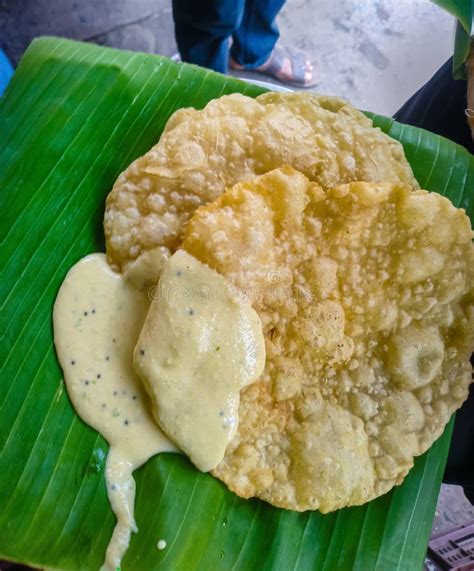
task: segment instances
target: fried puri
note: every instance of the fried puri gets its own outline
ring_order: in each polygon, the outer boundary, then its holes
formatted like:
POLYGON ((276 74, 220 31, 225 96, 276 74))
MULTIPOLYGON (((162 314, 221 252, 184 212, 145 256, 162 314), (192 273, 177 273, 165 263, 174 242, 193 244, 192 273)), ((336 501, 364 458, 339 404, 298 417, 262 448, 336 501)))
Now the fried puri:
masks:
POLYGON ((399 143, 372 126, 370 119, 343 100, 314 94, 286 94, 268 93, 253 99, 236 93, 212 101, 202 110, 180 109, 170 118, 158 143, 146 154, 132 163, 119 177, 107 199, 104 223, 108 262, 116 270, 125 271, 132 262, 144 254, 158 248, 172 254, 179 245, 187 222, 198 207, 216 199, 230 186, 286 164, 304 173, 309 179, 327 187, 356 180, 397 182, 416 188, 417 184, 399 143))
POLYGON ((355 182, 327 187, 311 181, 306 175, 286 167, 234 186, 213 202, 198 209, 185 228, 183 249, 230 279, 249 296, 263 324, 267 358, 263 377, 241 392, 239 429, 214 474, 245 499, 256 496, 276 506, 299 511, 317 509, 324 513, 346 506, 363 504, 401 483, 413 464, 414 458, 426 451, 441 434, 450 417, 466 398, 472 374, 469 359, 473 345, 474 310, 472 229, 466 214, 440 195, 411 188, 402 178, 397 182, 355 182))

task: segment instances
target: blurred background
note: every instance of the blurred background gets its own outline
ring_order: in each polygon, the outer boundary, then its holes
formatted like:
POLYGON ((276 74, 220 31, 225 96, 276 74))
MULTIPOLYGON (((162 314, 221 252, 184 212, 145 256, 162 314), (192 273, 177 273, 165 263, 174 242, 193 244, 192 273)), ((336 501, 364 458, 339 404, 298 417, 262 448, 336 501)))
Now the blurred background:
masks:
MULTIPOLYGON (((278 18, 282 42, 286 45, 303 50, 314 60, 320 81, 314 90, 344 97, 360 108, 388 115, 393 114, 440 66, 452 54, 454 22, 452 16, 427 0, 288 0, 278 18)), ((115 47, 170 56, 177 52, 170 0, 0 0, 0 46, 15 66, 32 38, 45 34, 58 35, 115 47)))
MULTIPOLYGON (((454 22, 451 15, 427 0, 289 0, 278 17, 282 41, 285 45, 304 50, 315 63, 318 84, 313 91, 345 97, 361 109, 391 115, 452 55, 454 22)), ((4 54, 15 68, 31 40, 40 35, 56 35, 119 48, 171 56, 177 52, 170 0, 0 0, 0 51, 0 89, 8 79, 9 71, 4 54)), ((447 531, 474 519, 474 508, 465 497, 461 487, 443 485, 433 527, 433 534, 447 531)), ((256 73, 231 72, 235 75, 256 77, 256 73)), ((426 569, 438 568, 427 560, 426 569)), ((0 570, 7 568, 0 561, 0 570)), ((270 81, 265 75, 261 80, 270 81)))

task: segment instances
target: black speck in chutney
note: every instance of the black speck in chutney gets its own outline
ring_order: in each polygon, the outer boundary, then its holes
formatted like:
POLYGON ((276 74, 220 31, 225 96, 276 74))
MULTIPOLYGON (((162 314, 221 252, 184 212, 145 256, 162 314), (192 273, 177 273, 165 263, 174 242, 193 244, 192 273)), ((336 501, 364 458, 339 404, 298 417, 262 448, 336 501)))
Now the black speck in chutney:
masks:
POLYGON ((88 314, 87 310, 86 312, 85 310, 83 314, 85 315, 83 316, 85 316, 89 315, 88 314))
POLYGON ((194 311, 191 307, 188 312, 190 316, 193 316, 194 315, 194 311))
POLYGON ((95 314, 96 312, 96 310, 94 309, 92 309, 92 314, 95 314))
POLYGON ((128 420, 124 420, 124 425, 128 425, 129 423, 129 421, 128 420))
POLYGON ((116 343, 116 339, 114 337, 112 340, 113 343, 116 343))
POLYGON ((99 372, 97 375, 97 379, 100 379, 101 378, 101 374, 99 372))
POLYGON ((182 274, 182 273, 179 269, 176 273, 176 274, 179 278, 182 274))
POLYGON ((106 408, 106 403, 102 403, 102 407, 103 409, 106 408))
POLYGON ((84 383, 85 381, 85 385, 89 385, 89 380, 85 380, 84 383))
POLYGON ((219 413, 219 414, 221 417, 224 416, 224 411, 221 410, 219 413))
POLYGON ((113 394, 115 396, 117 396, 118 392, 119 391, 114 391, 113 394))
POLYGON ((137 396, 135 395, 133 395, 132 399, 135 400, 137 399, 137 396))
POLYGON ((110 359, 110 357, 108 356, 106 356, 106 361, 109 361, 110 359))
POLYGON ((74 366, 76 362, 74 361, 76 360, 71 360, 71 365, 73 365, 74 366))
POLYGON ((144 356, 143 355, 145 354, 145 350, 144 349, 140 349, 140 355, 144 356))

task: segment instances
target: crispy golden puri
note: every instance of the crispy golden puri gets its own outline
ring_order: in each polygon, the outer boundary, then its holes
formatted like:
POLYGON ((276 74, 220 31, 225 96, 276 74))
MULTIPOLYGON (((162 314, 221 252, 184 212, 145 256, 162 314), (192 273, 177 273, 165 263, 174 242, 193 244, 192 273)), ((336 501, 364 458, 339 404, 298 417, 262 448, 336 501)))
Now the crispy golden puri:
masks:
POLYGON ((398 182, 418 187, 399 143, 373 127, 369 119, 343 100, 310 94, 285 94, 267 93, 255 99, 236 94, 213 100, 202 110, 180 109, 171 117, 157 145, 130 165, 119 177, 107 199, 104 223, 108 260, 114 269, 122 271, 143 253, 161 246, 173 252, 179 245, 185 225, 197 207, 214 200, 229 186, 284 165, 289 165, 303 172, 310 179, 328 187, 356 180, 398 182))
POLYGON ((472 233, 468 217, 443 197, 399 184, 354 182, 325 190, 291 168, 282 168, 234 186, 212 203, 198 209, 186 228, 183 249, 223 274, 248 294, 263 323, 268 358, 262 379, 241 393, 239 429, 214 474, 242 497, 257 496, 277 506, 297 510, 318 509, 325 513, 345 506, 362 504, 400 484, 413 464, 413 458, 428 449, 466 397, 471 377, 470 355, 473 342, 473 258, 472 233))

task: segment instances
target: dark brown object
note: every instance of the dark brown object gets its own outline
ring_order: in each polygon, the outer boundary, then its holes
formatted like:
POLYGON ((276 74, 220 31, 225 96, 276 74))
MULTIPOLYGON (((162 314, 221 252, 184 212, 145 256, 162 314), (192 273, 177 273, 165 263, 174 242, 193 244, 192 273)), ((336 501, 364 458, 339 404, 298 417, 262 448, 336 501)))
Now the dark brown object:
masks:
POLYGON ((6 561, 2 560, 0 560, 0 571, 35 571, 34 569, 25 565, 6 561))
POLYGON ((428 545, 428 556, 444 570, 448 571, 474 571, 474 520, 470 520, 464 524, 459 526, 448 532, 441 533, 432 537, 428 545))

